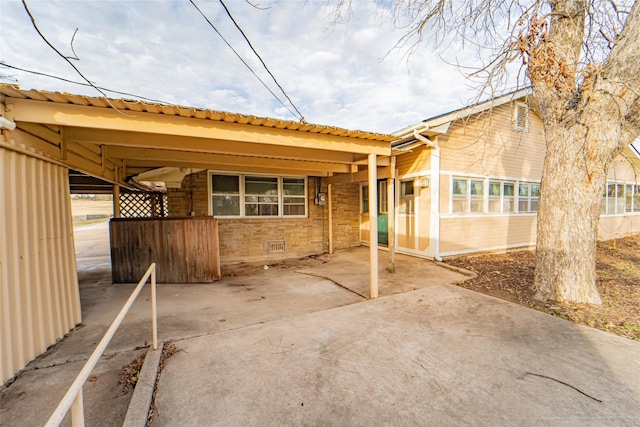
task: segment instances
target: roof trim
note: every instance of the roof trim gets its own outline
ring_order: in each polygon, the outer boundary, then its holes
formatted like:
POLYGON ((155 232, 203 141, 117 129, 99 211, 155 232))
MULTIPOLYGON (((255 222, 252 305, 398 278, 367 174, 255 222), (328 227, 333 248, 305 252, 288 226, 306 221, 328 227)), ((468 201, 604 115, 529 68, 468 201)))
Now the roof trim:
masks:
POLYGON ((488 110, 513 101, 534 94, 531 86, 518 90, 481 102, 430 118, 423 121, 406 127, 392 133, 395 137, 402 138, 412 135, 414 130, 418 130, 418 132, 423 133, 430 131, 433 133, 446 133, 448 126, 443 127, 444 132, 437 132, 435 128, 445 125, 459 119, 483 112, 488 110))
POLYGON ((68 104, 98 108, 118 109, 124 111, 142 112, 165 115, 241 124, 319 134, 325 134, 362 140, 389 142, 395 141, 397 138, 392 135, 356 130, 351 130, 333 126, 314 124, 302 122, 263 117, 177 105, 147 102, 130 99, 119 99, 100 97, 94 97, 57 92, 42 91, 37 89, 23 90, 18 86, 7 84, 0 84, 0 94, 8 98, 24 99, 62 104, 68 104))

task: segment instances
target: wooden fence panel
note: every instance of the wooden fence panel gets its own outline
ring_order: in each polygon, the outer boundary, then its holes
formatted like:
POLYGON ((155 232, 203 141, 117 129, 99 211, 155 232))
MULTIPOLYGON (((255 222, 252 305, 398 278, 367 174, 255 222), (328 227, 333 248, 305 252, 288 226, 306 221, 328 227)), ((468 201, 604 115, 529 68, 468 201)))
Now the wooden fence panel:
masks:
POLYGON ((115 218, 110 221, 110 234, 113 283, 136 283, 153 261, 157 264, 157 283, 210 283, 221 278, 217 219, 210 217, 187 217, 185 218, 115 218))

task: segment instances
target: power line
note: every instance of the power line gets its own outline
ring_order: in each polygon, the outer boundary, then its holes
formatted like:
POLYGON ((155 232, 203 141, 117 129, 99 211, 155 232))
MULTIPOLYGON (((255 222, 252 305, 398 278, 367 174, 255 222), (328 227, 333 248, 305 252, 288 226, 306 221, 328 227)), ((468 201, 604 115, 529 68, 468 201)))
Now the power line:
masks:
POLYGON ((1 61, 0 66, 32 74, 46 77, 55 79, 77 85, 88 87, 96 87, 101 90, 107 92, 121 95, 157 103, 171 105, 171 103, 164 101, 145 97, 125 92, 115 90, 99 86, 95 86, 85 83, 71 80, 61 77, 49 74, 27 69, 22 68, 5 63, 1 61))
POLYGON ((220 4, 222 5, 226 12, 229 17, 236 27, 240 32, 248 44, 251 49, 260 61, 265 69, 272 78, 275 83, 282 92, 287 99, 295 110, 300 116, 302 121, 304 121, 304 117, 287 94, 283 88, 279 83, 262 58, 258 53, 242 29, 236 21, 223 1, 224 0, 219 0, 220 4))
MULTIPOLYGON (((278 102, 294 116, 297 114, 289 108, 266 84, 256 73, 251 67, 239 54, 218 30, 208 18, 200 9, 193 0, 190 0, 190 2, 219 36, 220 36, 225 43, 234 53, 238 58, 249 70, 260 82, 278 101, 278 102)), ((300 120, 304 122, 304 119, 300 114, 300 120)))
MULTIPOLYGON (((113 108, 117 111, 124 115, 126 115, 119 111, 109 100, 106 94, 83 75, 81 71, 70 61, 69 57, 65 56, 48 40, 40 30, 38 26, 34 17, 30 11, 26 2, 26 0, 22 0, 23 6, 31 21, 34 28, 39 35, 52 50, 53 50, 71 66, 88 84, 99 92, 104 96, 106 102, 113 108)), ((78 59, 77 57, 72 59, 78 59)), ((75 39, 75 32, 74 37, 75 39)))

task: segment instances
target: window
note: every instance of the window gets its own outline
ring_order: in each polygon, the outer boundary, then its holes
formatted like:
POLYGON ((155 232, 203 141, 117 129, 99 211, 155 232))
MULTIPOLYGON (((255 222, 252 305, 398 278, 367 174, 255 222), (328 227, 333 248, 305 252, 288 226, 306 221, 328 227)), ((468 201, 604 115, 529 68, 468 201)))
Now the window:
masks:
POLYGON ((468 212, 468 201, 467 197, 468 191, 468 181, 464 179, 454 179, 452 191, 453 195, 453 212, 460 213, 464 213, 468 212))
POLYGON ((519 183, 518 202, 518 212, 524 213, 531 212, 537 212, 539 203, 540 191, 540 185, 533 183, 519 183))
POLYGON ((484 181, 471 180, 469 188, 470 188, 470 194, 471 202, 470 204, 471 212, 484 212, 484 181))
POLYGON ((540 191, 540 183, 518 182, 518 194, 515 193, 516 182, 493 179, 460 178, 456 177, 452 181, 452 213, 481 213, 486 212, 494 214, 503 213, 515 213, 517 205, 519 213, 537 212, 539 203, 540 191))
POLYGON ((399 213, 411 215, 414 214, 414 184, 413 179, 409 181, 401 181, 400 186, 400 200, 399 213))
POLYGON ((503 212, 515 212, 515 192, 514 194, 515 184, 512 182, 503 182, 503 212))
POLYGON ((622 214, 627 213, 640 212, 640 185, 632 184, 626 184, 610 181, 606 185, 601 204, 601 214, 622 214))
POLYGON ((452 191, 453 195, 453 212, 462 213, 466 213, 471 212, 475 213, 480 212, 484 212, 484 181, 481 180, 454 178, 452 191))
POLYGON ((518 131, 528 131, 528 119, 529 109, 527 104, 520 102, 516 102, 514 108, 514 129, 518 131))
POLYGON ((214 216, 240 216, 240 193, 239 176, 225 175, 212 175, 212 212, 214 216))
MULTIPOLYGON (((625 194, 625 212, 633 212, 633 204, 634 200, 633 199, 635 186, 632 184, 628 184, 626 185, 625 194)), ((638 208, 640 209, 640 205, 638 208)))
POLYGON ((278 178, 272 177, 246 176, 244 188, 245 190, 245 216, 278 216, 278 178))
POLYGON ((388 214, 388 209, 387 186, 387 181, 379 181, 378 204, 378 212, 381 214, 388 214))
POLYGON ((514 196, 514 182, 489 181, 489 212, 498 213, 502 212, 507 213, 515 211, 514 196))
POLYGON ((362 195, 361 199, 362 201, 361 211, 363 214, 369 212, 369 194, 368 189, 369 189, 368 185, 364 185, 361 187, 362 195))
POLYGON ((300 177, 278 177, 274 176, 211 174, 212 215, 222 217, 261 217, 306 216, 307 202, 306 178, 300 177))

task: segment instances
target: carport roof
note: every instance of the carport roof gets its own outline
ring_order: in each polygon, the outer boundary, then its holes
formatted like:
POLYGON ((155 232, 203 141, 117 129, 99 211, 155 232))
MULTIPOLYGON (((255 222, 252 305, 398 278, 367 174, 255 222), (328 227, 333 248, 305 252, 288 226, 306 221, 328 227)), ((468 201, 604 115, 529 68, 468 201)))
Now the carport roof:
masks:
POLYGON ((333 126, 314 124, 303 122, 256 116, 243 114, 177 105, 145 102, 140 100, 122 99, 115 99, 46 91, 33 89, 29 90, 22 90, 17 85, 0 85, 0 92, 7 97, 76 105, 109 108, 114 108, 121 111, 142 112, 172 116, 176 116, 251 125, 313 133, 326 134, 343 137, 390 142, 398 138, 391 135, 357 130, 351 130, 333 126))
POLYGON ((6 148, 40 155, 69 168, 112 183, 125 184, 127 179, 142 173, 163 168, 202 169, 272 174, 316 176, 350 175, 358 171, 358 165, 366 165, 368 155, 373 154, 380 156, 379 166, 385 166, 391 153, 390 144, 396 137, 389 135, 322 125, 181 106, 122 99, 111 99, 37 90, 23 90, 13 85, 0 85, 0 112, 7 119, 16 123, 16 130, 8 132, 0 143, 6 148))

